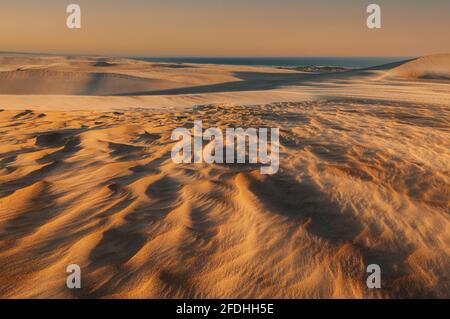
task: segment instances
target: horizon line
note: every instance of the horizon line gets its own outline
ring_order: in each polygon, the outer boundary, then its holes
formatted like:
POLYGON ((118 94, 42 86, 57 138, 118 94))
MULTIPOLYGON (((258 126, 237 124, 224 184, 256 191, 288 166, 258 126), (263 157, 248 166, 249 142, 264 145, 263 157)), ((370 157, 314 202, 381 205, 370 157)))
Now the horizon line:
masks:
POLYGON ((414 55, 416 54, 408 55, 201 55, 203 54, 197 55, 194 54, 190 55, 175 55, 169 54, 165 55, 161 55, 129 54, 131 55, 123 54, 114 54, 92 53, 77 53, 55 52, 24 51, 0 51, 0 54, 12 54, 35 55, 65 56, 75 56, 98 57, 128 58, 200 58, 251 58, 255 59, 274 58, 415 58, 425 55, 414 55))

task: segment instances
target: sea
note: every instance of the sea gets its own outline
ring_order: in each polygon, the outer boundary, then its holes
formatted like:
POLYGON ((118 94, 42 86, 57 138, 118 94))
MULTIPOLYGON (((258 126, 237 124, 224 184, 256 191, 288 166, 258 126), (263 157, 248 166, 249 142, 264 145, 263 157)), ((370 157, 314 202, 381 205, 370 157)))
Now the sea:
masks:
POLYGON ((321 66, 327 66, 351 68, 363 68, 377 66, 411 59, 413 57, 133 57, 136 59, 154 62, 181 63, 208 64, 240 65, 249 66, 287 67, 321 66))

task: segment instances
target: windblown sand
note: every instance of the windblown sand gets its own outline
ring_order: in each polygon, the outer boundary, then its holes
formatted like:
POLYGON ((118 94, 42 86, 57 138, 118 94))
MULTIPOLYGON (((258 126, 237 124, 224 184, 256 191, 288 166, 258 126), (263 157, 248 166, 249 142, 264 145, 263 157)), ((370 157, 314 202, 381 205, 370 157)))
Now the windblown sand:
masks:
POLYGON ((208 106, 181 113, 129 112, 51 112, 45 113, 1 111, 1 207, 0 294, 4 297, 366 297, 449 297, 450 184, 448 166, 450 160, 449 127, 450 109, 446 107, 350 100, 273 104, 244 107, 208 106), (193 120, 201 118, 211 126, 281 127, 281 171, 273 176, 260 175, 258 168, 245 165, 174 164, 170 157, 172 128, 192 125, 193 120), (373 292, 365 287, 365 264, 378 263, 383 268, 383 290, 373 292), (73 262, 83 268, 83 289, 74 293, 65 287, 65 267, 73 262))
POLYGON ((246 105, 214 104, 175 111, 132 109, 119 111, 23 110, 6 109, 0 111, 0 296, 5 298, 54 297, 178 298, 182 297, 349 298, 450 297, 450 104, 409 101, 334 96, 306 101, 246 105), (174 164, 169 154, 175 142, 170 139, 172 130, 179 127, 192 127, 194 120, 202 120, 205 127, 280 127, 280 171, 274 175, 262 175, 256 165, 174 164), (372 290, 366 287, 366 267, 370 264, 380 264, 382 271, 382 289, 372 290), (82 268, 82 289, 66 289, 66 266, 77 263, 82 268))

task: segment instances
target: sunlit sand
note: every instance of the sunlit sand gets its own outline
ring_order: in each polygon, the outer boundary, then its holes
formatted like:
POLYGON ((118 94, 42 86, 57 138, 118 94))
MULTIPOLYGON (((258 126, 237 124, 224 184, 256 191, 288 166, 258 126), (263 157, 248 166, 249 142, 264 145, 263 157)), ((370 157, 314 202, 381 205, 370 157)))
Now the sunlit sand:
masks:
POLYGON ((155 63, 123 59, 44 57, 0 57, 0 296, 8 298, 42 297, 207 298, 304 298, 450 297, 450 130, 450 55, 437 55, 375 68, 323 74, 271 68, 155 63), (192 127, 194 120, 202 120, 205 127, 280 127, 280 171, 274 175, 261 175, 257 165, 228 164, 174 164, 170 156, 172 146, 171 131, 179 127, 192 127), (70 290, 65 287, 67 264, 79 264, 83 271, 83 289, 70 290), (371 290, 366 287, 367 264, 379 264, 383 271, 383 290, 371 290))

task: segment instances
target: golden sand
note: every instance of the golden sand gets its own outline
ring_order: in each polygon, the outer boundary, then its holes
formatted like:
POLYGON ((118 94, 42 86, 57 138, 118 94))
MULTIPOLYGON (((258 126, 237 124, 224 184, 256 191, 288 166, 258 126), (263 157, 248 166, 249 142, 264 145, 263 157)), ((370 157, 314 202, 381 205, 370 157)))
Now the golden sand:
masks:
MULTIPOLYGON (((391 80, 374 71, 370 78, 354 74, 350 82, 328 87, 323 82, 306 89, 309 97, 293 102, 288 92, 302 92, 296 87, 273 88, 267 92, 221 93, 228 101, 199 107, 132 109, 127 106, 120 110, 87 109, 75 111, 64 105, 60 108, 45 106, 18 109, 21 95, 3 96, 0 117, 0 296, 5 298, 48 297, 108 297, 141 298, 215 297, 318 298, 450 297, 450 174, 450 85, 444 81, 391 80), (280 171, 275 175, 261 175, 256 165, 174 164, 170 156, 172 146, 171 131, 179 127, 192 127, 193 120, 202 120, 206 127, 280 127, 280 171), (66 289, 66 266, 75 263, 82 268, 82 290, 66 289), (366 287, 367 264, 379 264, 382 269, 382 290, 371 290, 366 287), (241 104, 230 103, 255 97, 255 101, 267 99, 268 103, 241 104), (15 107, 7 108, 4 101, 17 101, 15 107), (285 102, 273 103, 270 99, 280 99, 285 96, 285 102)), ((173 105, 181 101, 193 103, 195 93, 181 93, 168 98, 173 105)), ((89 103, 101 98, 105 106, 111 97, 84 96, 89 103)), ((201 100, 220 98, 217 92, 208 92, 201 100)), ((66 96, 52 97, 63 102, 66 96)), ((46 100, 41 94, 36 103, 46 100)))

